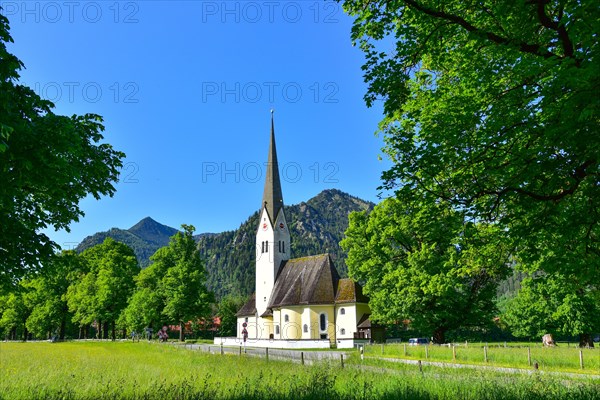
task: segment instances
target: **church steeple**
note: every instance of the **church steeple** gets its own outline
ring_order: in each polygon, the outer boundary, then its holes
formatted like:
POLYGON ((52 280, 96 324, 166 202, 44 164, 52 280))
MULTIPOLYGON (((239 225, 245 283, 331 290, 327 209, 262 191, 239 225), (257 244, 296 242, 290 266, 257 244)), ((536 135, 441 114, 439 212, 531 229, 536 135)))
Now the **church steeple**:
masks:
POLYGON ((283 206, 283 199, 280 181, 279 172, 276 149, 274 128, 273 111, 271 109, 271 132, 268 159, 266 170, 266 178, 263 195, 263 201, 262 206, 265 207, 269 215, 271 222, 274 223, 279 211, 283 206))

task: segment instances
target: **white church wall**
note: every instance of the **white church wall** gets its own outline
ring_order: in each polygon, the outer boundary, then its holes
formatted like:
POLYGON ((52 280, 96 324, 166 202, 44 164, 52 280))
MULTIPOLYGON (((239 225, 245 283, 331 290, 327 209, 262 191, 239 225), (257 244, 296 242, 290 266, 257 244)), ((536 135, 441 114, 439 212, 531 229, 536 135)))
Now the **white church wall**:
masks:
POLYGON ((337 339, 344 339, 353 338, 354 334, 357 330, 357 322, 359 317, 357 317, 357 308, 355 303, 349 303, 345 304, 340 304, 336 306, 336 317, 337 339))
POLYGON ((256 307, 258 315, 262 315, 266 310, 274 283, 276 271, 274 266, 273 237, 273 228, 269 219, 266 209, 263 209, 260 220, 259 226, 257 230, 256 239, 256 307))
MULTIPOLYGON (((330 340, 317 340, 313 339, 305 340, 280 340, 258 339, 253 339, 249 338, 246 343, 246 346, 251 347, 294 349, 330 349, 330 340)), ((233 337, 216 337, 213 342, 215 345, 232 346, 242 346, 243 343, 242 339, 233 337)))

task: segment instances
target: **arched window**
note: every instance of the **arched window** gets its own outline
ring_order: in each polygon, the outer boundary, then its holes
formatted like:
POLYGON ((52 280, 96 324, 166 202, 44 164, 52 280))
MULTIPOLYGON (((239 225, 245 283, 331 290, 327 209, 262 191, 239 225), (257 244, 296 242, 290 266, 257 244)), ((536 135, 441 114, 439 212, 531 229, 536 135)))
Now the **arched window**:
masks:
POLYGON ((326 313, 325 315, 324 313, 320 315, 320 329, 321 331, 325 331, 327 327, 327 320, 326 313))
POLYGON ((340 333, 342 334, 340 335, 345 335, 346 332, 344 328, 342 328, 340 333))
POLYGON ((289 322, 289 315, 285 314, 284 317, 284 322, 289 322))
POLYGON ((280 330, 279 325, 275 325, 275 334, 279 335, 280 334, 280 330))
POLYGON ((304 333, 308 333, 308 325, 306 324, 304 324, 303 329, 304 333))
POLYGON ((343 315, 345 315, 345 308, 341 308, 340 310, 340 314, 343 315))
POLYGON ((264 241, 260 244, 262 245, 261 249, 261 253, 264 253, 265 251, 265 243, 264 241))
POLYGON ((267 252, 268 254, 269 248, 269 242, 267 241, 265 241, 265 252, 267 252))
POLYGON ((285 253, 285 243, 286 242, 282 241, 282 251, 280 252, 285 253))

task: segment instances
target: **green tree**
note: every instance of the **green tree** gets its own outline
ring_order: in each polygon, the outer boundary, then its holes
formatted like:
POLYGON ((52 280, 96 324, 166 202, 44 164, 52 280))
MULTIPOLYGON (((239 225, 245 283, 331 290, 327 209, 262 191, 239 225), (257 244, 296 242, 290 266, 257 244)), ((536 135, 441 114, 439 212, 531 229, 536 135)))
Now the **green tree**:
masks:
POLYGON ((225 337, 237 335, 237 319, 236 314, 245 303, 245 298, 238 295, 227 295, 221 299, 218 305, 217 315, 220 319, 219 336, 225 337))
POLYGON ((24 281, 23 285, 30 289, 30 294, 26 297, 31 304, 32 311, 25 323, 29 331, 39 338, 49 337, 56 332, 58 340, 64 340, 68 324, 72 318, 67 303, 67 291, 72 279, 78 272, 85 271, 85 264, 75 251, 64 251, 51 261, 49 265, 45 266, 42 273, 36 277, 24 281))
POLYGON ((27 340, 29 333, 27 327, 26 322, 31 312, 30 302, 28 302, 26 298, 27 294, 27 289, 20 285, 19 287, 12 292, 6 294, 0 298, 0 302, 2 303, 0 319, 0 327, 4 333, 6 338, 12 340, 16 340, 20 336, 23 341, 27 340))
POLYGON ((346 238, 340 243, 348 253, 347 265, 350 277, 364 284, 364 293, 369 297, 373 320, 385 323, 393 323, 406 319, 410 320, 413 328, 423 332, 431 332, 435 343, 444 343, 446 332, 462 327, 471 328, 489 326, 496 310, 493 301, 498 283, 509 274, 507 247, 503 247, 498 239, 502 232, 494 225, 466 221, 463 213, 455 211, 445 203, 420 205, 413 208, 397 199, 386 199, 370 212, 351 213, 346 238))
POLYGON ((98 315, 95 302, 96 284, 96 275, 90 272, 79 272, 72 275, 77 280, 68 287, 66 297, 69 312, 73 313, 72 322, 76 323, 79 327, 81 337, 87 338, 89 327, 96 319, 98 315))
POLYGON ((75 313, 74 319, 81 324, 88 324, 94 321, 102 322, 103 337, 107 338, 109 327, 112 333, 112 340, 116 338, 116 322, 119 317, 135 287, 134 278, 140 270, 135 254, 127 245, 115 241, 111 238, 107 238, 102 244, 93 247, 83 252, 81 257, 89 264, 89 272, 77 283, 69 288, 69 292, 67 296, 70 309, 75 313))
POLYGON ((68 230, 71 221, 77 221, 84 214, 77 203, 89 194, 98 199, 103 195, 113 195, 124 155, 105 143, 100 144, 104 127, 100 116, 93 114, 67 117, 53 114, 53 103, 42 99, 28 87, 18 84, 19 72, 23 67, 21 61, 7 51, 6 44, 12 42, 7 18, 0 14, 0 286, 14 285, 26 272, 38 269, 49 259, 53 257, 58 246, 40 231, 49 227, 68 230))
POLYGON ((521 283, 521 288, 517 296, 508 301, 506 310, 502 317, 516 337, 541 338, 544 334, 549 333, 568 335, 580 335, 580 346, 594 345, 590 333, 600 331, 600 299, 597 291, 582 291, 576 281, 577 277, 554 274, 525 278, 521 283))
POLYGON ((151 258, 157 269, 164 271, 164 275, 160 283, 160 291, 164 299, 164 305, 163 314, 170 320, 180 325, 180 340, 184 341, 184 328, 187 321, 203 317, 208 317, 210 312, 210 306, 213 301, 213 295, 206 288, 206 273, 203 261, 198 250, 193 235, 195 228, 191 225, 182 225, 183 232, 179 232, 172 237, 168 246, 161 249, 151 258))
MULTIPOLYGON (((135 279, 136 287, 133 295, 129 298, 127 306, 123 311, 123 323, 127 330, 141 332, 147 328, 151 328, 155 331, 160 328, 160 324, 164 307, 164 298, 160 290, 160 283, 164 275, 165 271, 161 269, 159 264, 153 263, 138 274, 135 279)), ((163 253, 160 249, 156 254, 163 253)), ((150 258, 154 259, 154 256, 150 258)))
POLYGON ((520 270, 532 273, 536 271, 573 277, 577 293, 597 293, 600 280, 600 143, 598 139, 600 99, 600 47, 597 36, 600 29, 600 9, 594 1, 527 1, 521 2, 402 0, 346 0, 343 7, 355 18, 351 38, 363 49, 367 60, 363 68, 369 88, 365 98, 368 106, 378 99, 383 99, 385 117, 379 125, 386 144, 384 150, 394 165, 383 174, 383 189, 393 190, 402 202, 417 202, 426 197, 433 202, 444 201, 478 221, 495 223, 507 232, 514 260, 520 270))

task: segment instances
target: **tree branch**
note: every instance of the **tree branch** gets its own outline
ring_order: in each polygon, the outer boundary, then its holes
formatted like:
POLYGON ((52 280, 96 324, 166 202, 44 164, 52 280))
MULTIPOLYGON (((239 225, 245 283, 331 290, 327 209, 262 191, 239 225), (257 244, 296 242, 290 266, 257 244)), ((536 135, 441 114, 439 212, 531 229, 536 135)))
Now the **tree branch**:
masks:
MULTIPOLYGON (((573 57, 574 51, 574 47, 572 42, 569 37, 564 24, 560 24, 560 21, 554 21, 547 16, 545 12, 545 6, 548 2, 548 0, 538 0, 535 2, 537 5, 537 10, 538 18, 543 27, 556 31, 561 42, 565 53, 565 56, 569 57, 573 57)), ((561 11, 561 17, 562 15, 562 9, 561 11)))
POLYGON ((547 59, 555 57, 561 59, 564 57, 550 51, 545 51, 543 47, 537 44, 533 44, 521 41, 518 41, 501 36, 493 32, 483 30, 473 25, 460 16, 428 8, 420 4, 414 0, 402 0, 408 5, 423 13, 436 18, 440 18, 456 24, 464 28, 469 32, 481 34, 491 41, 498 44, 505 45, 516 44, 520 51, 542 57, 547 59))

